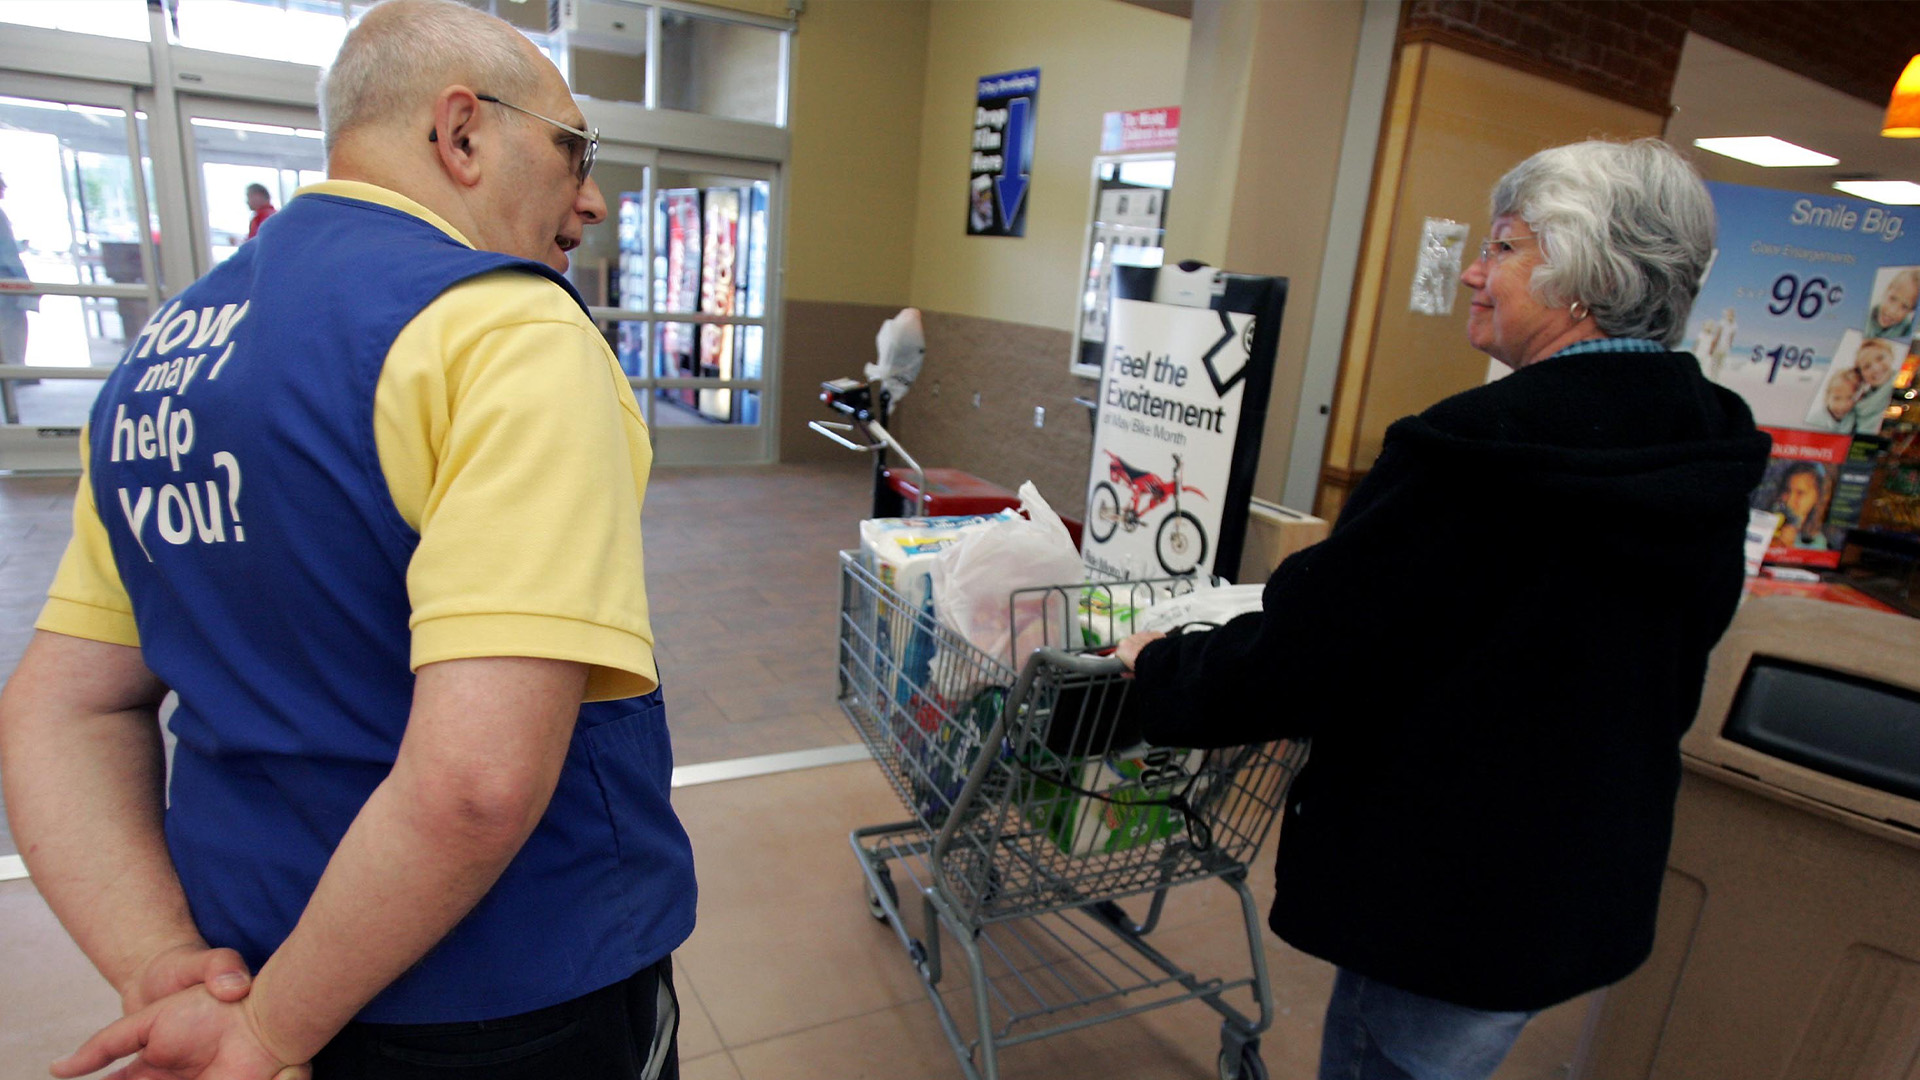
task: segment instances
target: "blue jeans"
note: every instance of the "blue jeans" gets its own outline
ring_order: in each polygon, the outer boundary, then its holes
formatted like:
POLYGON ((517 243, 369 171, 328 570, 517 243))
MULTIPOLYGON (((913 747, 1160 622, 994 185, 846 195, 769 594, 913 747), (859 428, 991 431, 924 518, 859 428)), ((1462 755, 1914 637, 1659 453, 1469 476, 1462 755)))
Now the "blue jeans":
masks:
POLYGON ((1534 1012, 1492 1012, 1459 1006, 1405 991, 1340 968, 1326 1015, 1319 1080, 1486 1080, 1500 1064, 1534 1012))

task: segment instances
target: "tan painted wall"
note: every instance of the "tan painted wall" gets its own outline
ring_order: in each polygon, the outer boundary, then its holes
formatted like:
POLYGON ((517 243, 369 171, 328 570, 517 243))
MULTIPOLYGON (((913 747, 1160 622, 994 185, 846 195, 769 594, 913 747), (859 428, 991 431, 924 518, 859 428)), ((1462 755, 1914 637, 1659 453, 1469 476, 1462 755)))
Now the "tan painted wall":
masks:
POLYGON ((790 112, 792 143, 788 191, 785 295, 788 299, 907 306, 912 265, 929 18, 927 0, 810 0, 794 38, 790 112))
POLYGON ((1261 14, 1257 5, 1226 0, 1199 0, 1191 24, 1189 58, 1182 93, 1182 128, 1175 189, 1168 203, 1167 238, 1169 259, 1192 259, 1224 267, 1228 234, 1232 226, 1243 129, 1247 110, 1248 84, 1254 58, 1255 32, 1261 14))
MULTIPOLYGON (((1387 425, 1486 379, 1488 359, 1465 342, 1466 291, 1460 293, 1451 316, 1421 316, 1408 311, 1408 297, 1423 220, 1436 216, 1469 223, 1472 244, 1488 231, 1488 194, 1501 175, 1537 150, 1586 138, 1629 138, 1660 133, 1661 117, 1604 98, 1437 45, 1416 43, 1403 49, 1369 224, 1369 237, 1340 384, 1326 465, 1363 473, 1378 456, 1387 425)), ((1323 496, 1318 509, 1326 517, 1340 500, 1323 496)))
POLYGON ((853 455, 807 429, 807 420, 828 418, 816 397, 821 381, 858 373, 874 356, 874 336, 880 323, 909 302, 929 10, 928 0, 810 0, 794 35, 790 113, 792 144, 788 181, 780 461, 837 460, 853 455))
MULTIPOLYGON (((1188 57, 1188 22, 1180 18, 1112 0, 937 0, 931 4, 913 252, 911 303, 925 310, 1066 330, 1075 324, 1075 287, 1089 223, 1092 157, 1097 153, 1104 112, 1179 104, 1188 57), (981 76, 1033 67, 1042 70, 1026 237, 968 237, 965 228, 968 170, 976 80, 981 76)), ((1058 368, 1064 373, 1070 360, 1063 349, 1058 368)), ((1176 177, 1174 205, 1179 203, 1180 180, 1176 177)))
POLYGON ((1284 486, 1333 198, 1363 12, 1360 3, 1244 3, 1201 0, 1195 5, 1193 39, 1183 112, 1181 164, 1170 209, 1168 258, 1197 258, 1233 271, 1286 277, 1290 284, 1253 493, 1277 502, 1284 486), (1195 116, 1190 138, 1187 116, 1195 116))

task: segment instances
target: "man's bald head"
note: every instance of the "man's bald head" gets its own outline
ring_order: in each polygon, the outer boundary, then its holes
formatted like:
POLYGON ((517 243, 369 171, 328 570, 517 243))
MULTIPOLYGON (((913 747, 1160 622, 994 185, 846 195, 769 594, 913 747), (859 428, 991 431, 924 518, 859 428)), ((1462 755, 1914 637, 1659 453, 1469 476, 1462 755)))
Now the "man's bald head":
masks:
POLYGON ((558 77, 532 44, 507 23, 454 0, 386 0, 365 13, 346 38, 333 63, 322 76, 319 97, 326 147, 330 153, 345 135, 357 130, 405 122, 413 113, 426 113, 438 92, 456 82, 510 101, 532 98, 544 79, 558 77))

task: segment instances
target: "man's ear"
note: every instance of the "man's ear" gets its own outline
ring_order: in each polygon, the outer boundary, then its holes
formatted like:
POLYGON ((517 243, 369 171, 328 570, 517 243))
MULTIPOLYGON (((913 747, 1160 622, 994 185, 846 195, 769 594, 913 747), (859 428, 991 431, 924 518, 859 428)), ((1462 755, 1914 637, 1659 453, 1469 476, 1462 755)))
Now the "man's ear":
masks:
POLYGON ((442 167, 450 178, 463 187, 471 187, 481 180, 481 168, 472 143, 479 123, 479 100, 472 90, 462 85, 453 85, 442 90, 434 101, 434 125, 429 137, 442 167))

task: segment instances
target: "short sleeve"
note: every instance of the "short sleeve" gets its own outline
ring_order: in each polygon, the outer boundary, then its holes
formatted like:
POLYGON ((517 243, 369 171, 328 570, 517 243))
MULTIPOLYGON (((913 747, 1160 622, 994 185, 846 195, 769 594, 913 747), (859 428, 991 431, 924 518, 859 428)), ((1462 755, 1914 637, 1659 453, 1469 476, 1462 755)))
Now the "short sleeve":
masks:
MULTIPOLYGON (((395 496, 421 536, 408 570, 413 667, 443 660, 492 656, 527 656, 578 661, 592 666, 587 698, 601 700, 644 694, 658 684, 642 567, 641 508, 652 451, 630 391, 603 339, 576 311, 545 317, 515 318, 472 335, 410 342, 411 326, 393 349, 452 344, 439 378, 400 379, 397 393, 414 399, 389 408, 390 414, 420 416, 425 438, 418 498, 395 496), (444 408, 419 398, 443 394, 444 408)), ((518 281, 494 281, 455 301, 460 307, 493 288, 548 289, 560 303, 572 304, 559 290, 516 274, 518 281)), ((408 455, 389 451, 382 445, 383 466, 396 489, 407 482, 390 463, 408 455)))
POLYGON ((113 557, 109 539, 93 498, 87 432, 83 427, 80 443, 82 474, 73 508, 73 534, 60 562, 46 602, 35 624, 36 629, 135 648, 140 644, 131 605, 113 557))

